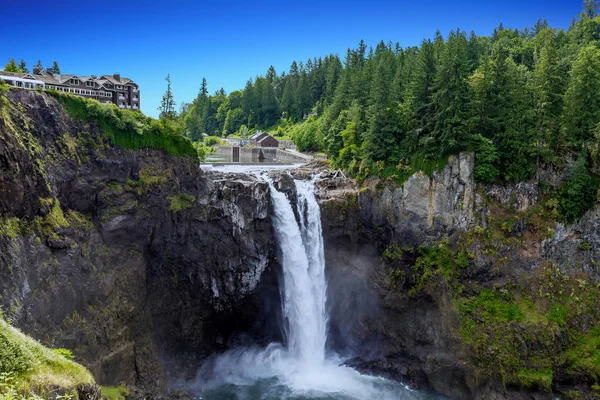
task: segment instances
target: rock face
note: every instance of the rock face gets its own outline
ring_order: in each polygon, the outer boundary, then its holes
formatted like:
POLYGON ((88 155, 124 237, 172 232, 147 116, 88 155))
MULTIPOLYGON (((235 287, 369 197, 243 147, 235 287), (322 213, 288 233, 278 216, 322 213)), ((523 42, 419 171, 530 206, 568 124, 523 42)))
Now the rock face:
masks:
POLYGON ((386 271, 381 261, 382 245, 393 239, 414 246, 450 236, 458 229, 466 229, 473 221, 474 190, 472 153, 451 158, 444 169, 429 176, 419 173, 409 178, 403 186, 379 188, 374 181, 361 191, 342 178, 324 179, 317 183, 323 188, 320 192, 328 278, 330 318, 330 345, 338 351, 357 358, 349 364, 361 370, 378 373, 405 380, 417 387, 430 388, 454 398, 472 398, 467 380, 466 357, 454 332, 458 323, 454 315, 446 311, 450 304, 440 304, 438 300, 428 296, 410 297, 389 288, 386 271))
POLYGON ((544 257, 552 261, 564 271, 567 271, 581 268, 597 282, 600 281, 600 271, 597 267, 600 262, 600 207, 597 206, 586 213, 576 224, 569 226, 562 224, 557 224, 553 236, 542 243, 542 253, 544 257))
MULTIPOLYGON (((321 207, 328 281, 328 304, 330 311, 329 346, 353 359, 347 363, 360 370, 390 376, 410 383, 416 387, 431 388, 451 398, 462 399, 550 399, 554 396, 548 390, 542 391, 508 388, 498 379, 479 378, 474 353, 461 336, 458 310, 452 290, 442 278, 435 285, 436 291, 417 290, 413 292, 393 285, 385 263, 384 251, 390 243, 397 243, 399 247, 438 246, 441 242, 455 246, 457 241, 484 231, 494 218, 513 218, 513 225, 507 225, 497 248, 485 249, 471 244, 472 259, 461 280, 465 299, 479 292, 474 287, 500 288, 510 280, 517 281, 541 273, 544 265, 553 262, 565 271, 581 269, 596 280, 600 279, 597 266, 600 222, 600 208, 589 211, 578 223, 566 228, 560 224, 553 226, 554 233, 550 239, 543 240, 545 227, 528 229, 529 222, 519 218, 540 201, 536 183, 522 183, 517 185, 476 187, 473 178, 473 157, 468 153, 450 159, 444 170, 430 176, 415 174, 401 186, 382 185, 373 180, 360 190, 350 180, 335 176, 326 176, 318 182, 321 207), (499 206, 512 211, 514 215, 498 213, 499 206)), ((574 381, 564 380, 557 372, 556 385, 574 388, 574 381)), ((535 340, 521 346, 533 352, 538 345, 535 340)), ((515 325, 514 329, 526 331, 524 325, 515 325)), ((548 347, 556 346, 550 339, 548 347)), ((409 269, 407 273, 418 273, 409 269)))
MULTIPOLYGON (((473 153, 462 153, 457 157, 451 157, 447 165, 440 172, 436 172, 430 177, 421 172, 414 174, 401 186, 386 186, 379 190, 375 187, 375 181, 370 182, 367 190, 363 190, 359 197, 359 203, 362 221, 368 226, 378 226, 387 228, 390 234, 402 236, 445 235, 457 229, 467 229, 473 219, 474 188, 473 165, 473 153)), ((423 242, 425 236, 415 239, 423 242)))
POLYGON ((164 393, 169 380, 195 374, 199 361, 210 353, 244 341, 259 343, 278 339, 279 329, 274 328, 280 308, 276 264, 269 209, 268 184, 248 176, 226 176, 201 172, 197 159, 172 157, 159 150, 126 151, 109 144, 98 126, 70 119, 57 102, 44 94, 23 90, 10 90, 0 109, 0 304, 15 325, 46 344, 73 349, 78 360, 88 367, 100 384, 112 385, 124 381, 154 394, 164 393))

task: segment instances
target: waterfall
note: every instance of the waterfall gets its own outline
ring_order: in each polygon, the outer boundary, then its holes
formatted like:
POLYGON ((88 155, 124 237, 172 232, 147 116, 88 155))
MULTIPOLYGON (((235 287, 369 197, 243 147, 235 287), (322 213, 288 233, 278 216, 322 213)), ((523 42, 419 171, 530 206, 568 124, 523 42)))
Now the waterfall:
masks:
POLYGON ((314 195, 314 181, 296 181, 298 200, 297 205, 300 223, 297 223, 292 207, 285 194, 276 190, 271 182, 271 195, 274 211, 274 226, 277 237, 283 267, 284 287, 283 309, 287 322, 288 352, 298 360, 308 364, 318 365, 323 363, 325 359, 326 325, 327 324, 325 266, 319 207, 314 195))
MULTIPOLYGON (((286 347, 277 343, 269 345, 266 349, 242 349, 228 352, 218 357, 213 367, 214 379, 217 384, 237 385, 235 390, 245 393, 241 398, 245 398, 250 393, 261 393, 257 399, 276 399, 292 397, 302 399, 321 398, 325 392, 330 399, 415 399, 423 397, 397 383, 380 378, 362 375, 353 369, 340 365, 341 361, 334 355, 326 356, 327 325, 325 259, 320 210, 314 191, 315 179, 308 181, 296 181, 298 222, 296 218, 292 205, 284 193, 277 191, 269 177, 264 177, 269 184, 273 210, 273 224, 283 271, 282 304, 285 321, 284 332, 287 339, 286 347)), ((205 399, 211 399, 210 393, 205 399)))

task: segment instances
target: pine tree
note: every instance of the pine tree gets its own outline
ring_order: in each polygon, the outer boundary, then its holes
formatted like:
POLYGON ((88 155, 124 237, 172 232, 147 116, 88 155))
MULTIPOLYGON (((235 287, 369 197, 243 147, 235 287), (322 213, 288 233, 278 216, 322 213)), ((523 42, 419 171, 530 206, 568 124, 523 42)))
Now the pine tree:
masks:
POLYGON ((38 59, 38 60, 36 65, 37 69, 38 67, 40 72, 44 70, 44 68, 42 64, 41 60, 38 59))
POLYGON ((29 73, 29 71, 24 60, 22 59, 19 64, 19 71, 23 73, 29 73))
POLYGON ((176 103, 175 103, 171 89, 171 81, 170 74, 168 74, 165 79, 167 82, 167 89, 165 93, 162 98, 161 105, 158 109, 160 112, 160 117, 169 118, 174 118, 176 115, 175 107, 176 103))
POLYGON ((275 85, 277 80, 277 74, 275 68, 271 65, 268 70, 265 77, 266 77, 267 81, 272 85, 275 85))
POLYGON ((9 72, 20 72, 20 70, 16 63, 14 58, 12 58, 6 65, 5 64, 4 71, 9 72))
POLYGON ((469 68, 467 49, 467 41, 464 31, 452 31, 440 58, 439 66, 436 73, 436 78, 432 97, 435 125, 433 133, 425 145, 427 156, 436 158, 442 155, 451 154, 463 149, 468 141, 468 135, 466 123, 468 115, 470 95, 467 79, 469 68))
POLYGON ((310 113, 312 107, 311 103, 311 99, 310 90, 307 73, 303 72, 300 77, 297 89, 295 93, 295 104, 294 106, 296 114, 295 120, 299 121, 303 119, 306 114, 310 113))
POLYGON ((392 72, 390 69, 390 64, 385 57, 381 57, 374 76, 369 100, 370 104, 368 112, 368 128, 364 135, 365 156, 371 161, 383 161, 387 160, 395 155, 398 142, 397 133, 398 127, 393 110, 390 106, 390 88, 389 83, 392 77, 392 72))
POLYGON ((325 103, 330 104, 333 100, 335 93, 336 88, 339 81, 341 77, 343 67, 339 57, 335 56, 331 56, 329 64, 327 68, 325 79, 325 83, 326 87, 325 92, 325 103))
POLYGON ((262 126, 269 127, 273 126, 280 117, 280 110, 279 105, 273 87, 268 78, 264 80, 264 82, 261 102, 262 114, 262 126))
POLYGON ((59 66, 57 62, 58 61, 54 61, 52 66, 49 70, 50 73, 55 74, 61 74, 61 71, 59 66))
POLYGON ((519 69, 509 54, 510 45, 507 38, 501 38, 494 43, 491 57, 484 57, 480 66, 471 77, 473 97, 470 129, 474 138, 480 135, 482 139, 475 139, 472 145, 476 152, 477 164, 482 162, 479 152, 484 151, 487 156, 485 162, 490 165, 482 170, 486 171, 484 181, 489 182, 492 177, 492 171, 501 172, 506 179, 513 180, 526 179, 536 170, 531 158, 532 150, 529 135, 531 131, 530 118, 533 107, 527 87, 527 68, 519 69), (483 139, 489 140, 488 144, 483 139))
POLYGON ((242 103, 242 107, 243 113, 246 119, 246 124, 249 128, 255 125, 255 111, 257 104, 254 94, 254 88, 252 79, 249 79, 246 83, 245 87, 243 91, 242 103))
POLYGON ((288 76, 285 82, 281 103, 281 110, 285 115, 286 118, 293 117, 294 119, 296 115, 294 107, 295 102, 292 81, 292 79, 288 76))
POLYGON ((565 109, 563 125, 567 136, 574 142, 579 143, 588 141, 593 138, 593 131, 600 122, 600 49, 594 46, 589 46, 582 49, 572 68, 572 75, 568 89, 565 98, 565 109))
POLYGON ((560 195, 559 202, 562 210, 562 214, 566 216, 568 220, 572 221, 581 216, 586 211, 593 206, 596 199, 597 182, 588 174, 587 167, 587 152, 585 147, 580 153, 576 161, 570 169, 570 178, 560 191, 560 195))
POLYGON ((535 68, 533 74, 533 92, 536 100, 537 128, 537 147, 542 160, 550 162, 563 143, 560 133, 559 119, 563 104, 563 78, 560 71, 558 51, 553 31, 549 29, 544 29, 538 34, 535 40, 539 43, 535 61, 535 68))
POLYGON ((599 7, 598 0, 584 0, 584 4, 582 14, 582 18, 588 19, 592 19, 596 17, 598 15, 597 11, 599 7))
POLYGON ((406 104, 412 120, 409 124, 409 129, 420 129, 422 135, 427 135, 432 129, 433 119, 432 96, 436 74, 437 64, 434 44, 430 40, 422 41, 420 50, 418 54, 411 80, 408 86, 406 96, 406 104))
POLYGON ((205 77, 203 77, 202 80, 201 86, 199 92, 199 96, 202 98, 206 98, 208 95, 207 81, 205 77))

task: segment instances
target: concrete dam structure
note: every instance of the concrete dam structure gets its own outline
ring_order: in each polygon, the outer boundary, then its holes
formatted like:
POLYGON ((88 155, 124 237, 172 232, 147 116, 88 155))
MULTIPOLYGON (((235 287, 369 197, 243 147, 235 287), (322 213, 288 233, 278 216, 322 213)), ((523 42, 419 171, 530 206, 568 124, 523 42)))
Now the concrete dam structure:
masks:
POLYGON ((282 149, 276 148, 244 147, 230 146, 219 146, 215 152, 207 156, 207 162, 224 162, 257 163, 261 162, 272 163, 303 163, 312 161, 312 157, 296 152, 287 151, 282 149))

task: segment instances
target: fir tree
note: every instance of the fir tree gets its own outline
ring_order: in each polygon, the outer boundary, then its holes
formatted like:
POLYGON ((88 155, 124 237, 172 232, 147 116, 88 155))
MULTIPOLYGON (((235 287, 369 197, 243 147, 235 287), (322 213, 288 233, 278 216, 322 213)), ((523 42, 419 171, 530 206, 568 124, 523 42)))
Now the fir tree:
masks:
POLYGON ((585 142, 593 139, 593 130, 600 121, 600 49, 594 46, 588 46, 581 50, 578 57, 573 66, 571 80, 566 94, 564 120, 563 126, 569 138, 577 143, 585 142))
POLYGON ((24 60, 22 59, 19 64, 19 71, 23 73, 29 73, 29 69, 26 66, 26 64, 24 60))
POLYGON ((432 158, 437 158, 442 155, 454 153, 464 148, 468 140, 467 126, 466 122, 468 115, 470 95, 467 79, 469 69, 467 51, 467 42, 464 32, 458 31, 452 31, 440 58, 439 66, 437 70, 434 88, 435 92, 432 97, 434 112, 435 126, 432 135, 425 144, 427 155, 432 158))
POLYGON ((175 107, 176 103, 175 103, 171 89, 171 81, 170 74, 168 74, 165 79, 167 82, 167 89, 162 98, 161 105, 158 109, 160 112, 160 116, 166 118, 173 118, 176 116, 175 107))
POLYGON ((53 74, 61 74, 61 71, 59 66, 57 62, 58 61, 54 61, 52 66, 48 71, 53 74))
POLYGON ((553 31, 547 29, 540 31, 535 40, 539 43, 535 63, 535 68, 533 74, 533 92, 536 100, 537 134, 538 151, 543 160, 551 162, 562 143, 559 127, 559 118, 562 110, 563 80, 560 72, 557 47, 553 31))

